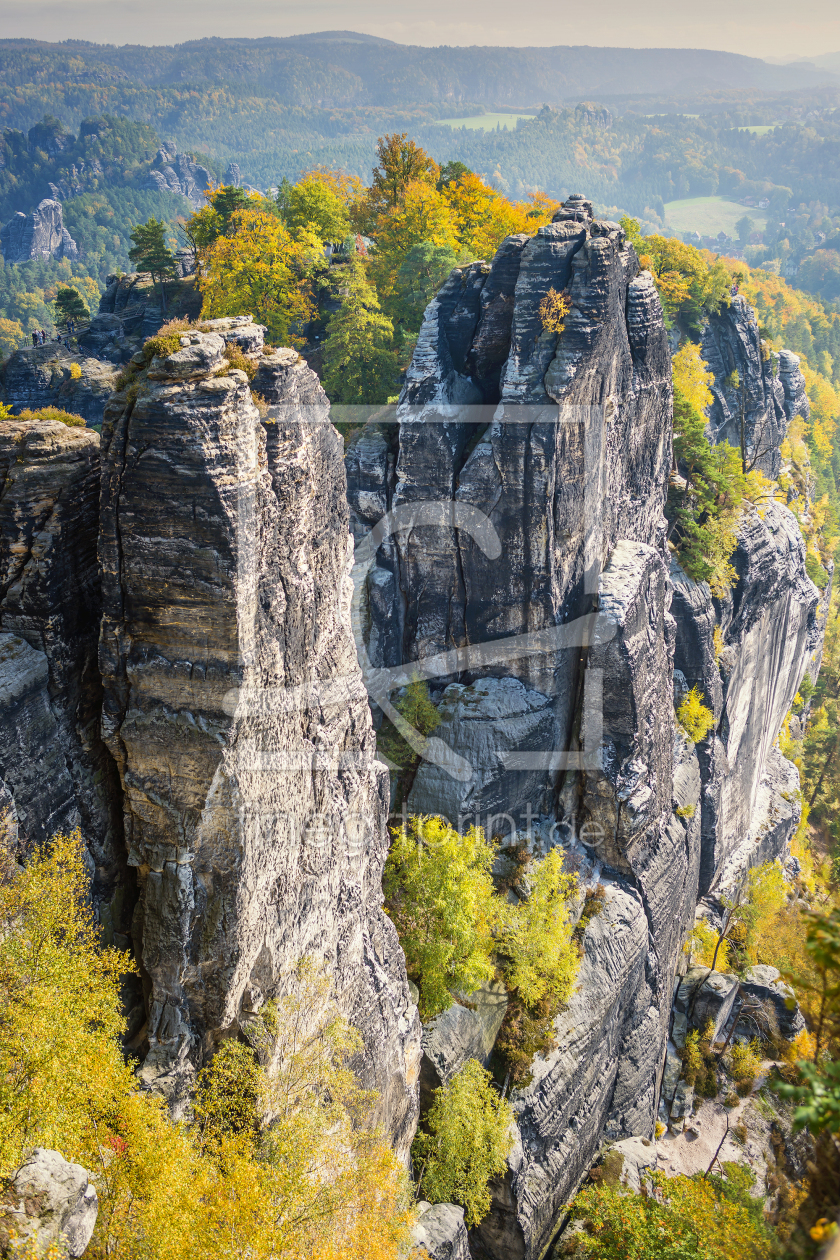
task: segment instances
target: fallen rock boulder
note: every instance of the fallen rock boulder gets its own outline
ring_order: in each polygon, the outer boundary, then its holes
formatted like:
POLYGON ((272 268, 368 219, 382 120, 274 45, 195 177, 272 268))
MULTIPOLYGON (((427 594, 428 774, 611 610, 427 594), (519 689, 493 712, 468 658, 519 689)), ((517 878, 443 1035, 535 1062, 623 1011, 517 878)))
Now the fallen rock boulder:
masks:
POLYGON ((430 1260, 471 1260, 467 1232, 464 1221, 464 1212, 461 1207, 448 1203, 432 1205, 422 1200, 417 1206, 418 1220, 412 1230, 412 1240, 417 1250, 418 1257, 428 1256, 430 1260))
POLYGON ((59 1152, 36 1147, 15 1175, 0 1207, 0 1245, 4 1253, 19 1240, 31 1240, 39 1254, 49 1246, 57 1244, 63 1247, 67 1256, 73 1258, 81 1257, 92 1236, 98 1213, 98 1196, 87 1171, 79 1164, 68 1162, 59 1152))
POLYGON ((745 994, 761 1003, 771 1020, 775 1019, 778 1025, 778 1031, 786 1040, 791 1041, 805 1028, 805 1021, 792 988, 781 979, 781 974, 776 968, 769 965, 759 964, 749 969, 745 974, 742 986, 745 994))

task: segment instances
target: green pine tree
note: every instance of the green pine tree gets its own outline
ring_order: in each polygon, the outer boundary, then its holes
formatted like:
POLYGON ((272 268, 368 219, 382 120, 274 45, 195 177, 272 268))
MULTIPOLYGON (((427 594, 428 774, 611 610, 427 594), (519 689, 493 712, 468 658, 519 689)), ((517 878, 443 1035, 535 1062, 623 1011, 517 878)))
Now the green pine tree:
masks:
POLYGON ((54 303, 56 318, 56 323, 66 323, 69 319, 80 320, 90 320, 90 313, 83 299, 76 289, 68 287, 63 287, 58 290, 54 303))
POLYGON ((353 255, 347 267, 346 279, 342 287, 343 300, 340 310, 331 318, 324 347, 324 387, 332 402, 348 404, 385 403, 397 387, 397 353, 392 349, 393 323, 382 314, 374 288, 368 281, 363 260, 357 255, 353 255))
POLYGON ((156 290, 160 284, 161 312, 165 313, 166 307, 165 283, 167 279, 173 279, 177 274, 174 255, 168 247, 164 235, 165 225, 152 217, 146 223, 137 225, 130 234, 135 246, 129 251, 129 258, 141 272, 149 272, 156 290))

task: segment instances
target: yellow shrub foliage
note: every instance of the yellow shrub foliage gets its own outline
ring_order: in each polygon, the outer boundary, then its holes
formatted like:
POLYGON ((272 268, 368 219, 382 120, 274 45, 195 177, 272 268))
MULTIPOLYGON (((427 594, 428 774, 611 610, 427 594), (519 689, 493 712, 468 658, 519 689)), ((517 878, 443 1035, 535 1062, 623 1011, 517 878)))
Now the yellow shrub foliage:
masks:
POLYGON ((125 955, 101 945, 90 907, 82 841, 79 833, 57 837, 22 870, 5 853, 0 878, 0 1175, 9 1175, 36 1144, 51 1147, 92 1170, 101 1204, 94 1235, 85 1254, 92 1260, 272 1260, 281 1255, 289 1260, 358 1260, 401 1260, 408 1248, 411 1214, 405 1173, 379 1134, 365 1124, 373 1096, 360 1090, 346 1062, 361 1046, 328 997, 329 983, 312 963, 303 962, 289 980, 286 997, 266 1009, 254 1037, 261 1062, 244 1046, 226 1046, 201 1078, 197 1122, 191 1126, 172 1124, 163 1101, 140 1091, 121 1053, 120 980, 132 965, 125 955))
MULTIPOLYGON (((707 920, 701 918, 696 921, 687 939, 684 949, 694 964, 711 967, 713 963, 718 937, 717 933, 707 920)), ((718 950, 714 969, 720 972, 729 972, 728 946, 725 939, 718 950)))
POLYGON ((568 298, 551 287, 541 300, 538 312, 543 331, 548 333, 559 334, 564 330, 566 317, 570 310, 570 303, 568 298))
POLYGON ((699 344, 686 340, 672 358, 672 371, 674 388, 679 391, 690 404, 702 412, 713 402, 713 396, 709 386, 714 383, 714 375, 701 357, 699 344))
POLYGON ((746 1081, 753 1080, 760 1070, 762 1059, 761 1047, 755 1039, 748 1044, 734 1043, 729 1052, 730 1068, 735 1081, 746 1081))
POLYGON ((714 727, 714 714, 703 702, 703 696, 699 689, 695 686, 684 696, 676 712, 677 721, 687 736, 695 743, 702 741, 714 727))

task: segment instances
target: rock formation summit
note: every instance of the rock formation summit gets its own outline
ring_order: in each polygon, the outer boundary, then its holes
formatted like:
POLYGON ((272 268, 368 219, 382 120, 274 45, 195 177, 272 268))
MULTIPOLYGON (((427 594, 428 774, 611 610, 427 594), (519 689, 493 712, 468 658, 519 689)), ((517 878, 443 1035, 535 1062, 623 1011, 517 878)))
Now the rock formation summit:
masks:
POLYGON ((63 224, 63 214, 60 200, 44 199, 31 214, 17 213, 0 229, 0 252, 7 264, 25 262, 35 259, 76 259, 80 256, 77 244, 63 224))
MULTIPOLYGON (((603 1141, 651 1137, 657 1117, 675 976, 701 894, 721 890, 747 866, 782 855, 799 818, 789 777, 797 775, 773 744, 818 641, 818 592, 806 575, 804 546, 794 515, 781 504, 745 513, 739 526, 736 587, 724 602, 685 576, 668 546, 664 506, 673 461, 670 347, 656 288, 617 224, 596 219, 587 199, 574 195, 537 235, 508 237, 491 261, 456 269, 428 307, 392 426, 368 426, 347 452, 348 488, 356 537, 389 519, 357 597, 358 617, 382 709, 392 708, 382 678, 426 677, 441 720, 434 734, 448 752, 422 762, 407 790, 407 812, 442 813, 460 830, 475 824, 537 852, 562 842, 586 887, 602 882, 606 906, 582 934, 584 955, 574 995, 555 1023, 556 1049, 535 1061, 531 1084, 512 1093, 520 1135, 490 1214, 470 1235, 474 1256, 537 1258, 549 1244, 564 1209, 603 1141), (695 747, 674 723, 674 693, 696 681, 714 708, 716 733, 695 747)), ((776 467, 777 447, 804 398, 794 355, 774 382, 744 300, 736 299, 707 328, 706 342, 717 347, 712 439, 730 436, 724 379, 738 365, 745 388, 750 443, 767 442, 767 471, 776 467)), ((435 1061, 424 1059, 422 1080, 454 1055, 435 1044, 435 1061)))

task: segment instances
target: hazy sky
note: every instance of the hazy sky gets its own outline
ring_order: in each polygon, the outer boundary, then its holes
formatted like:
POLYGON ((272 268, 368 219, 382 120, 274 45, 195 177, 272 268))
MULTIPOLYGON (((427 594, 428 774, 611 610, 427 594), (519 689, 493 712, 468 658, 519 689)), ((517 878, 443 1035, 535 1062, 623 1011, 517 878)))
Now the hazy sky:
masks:
POLYGON ((840 6, 833 0, 702 0, 600 0, 593 4, 540 0, 515 5, 511 0, 357 0, 352 3, 327 0, 0 0, 0 35, 55 41, 75 37, 103 43, 169 44, 209 36, 278 36, 330 29, 358 30, 402 42, 428 45, 453 44, 542 45, 569 44, 716 48, 764 57, 812 56, 840 50, 840 6))

